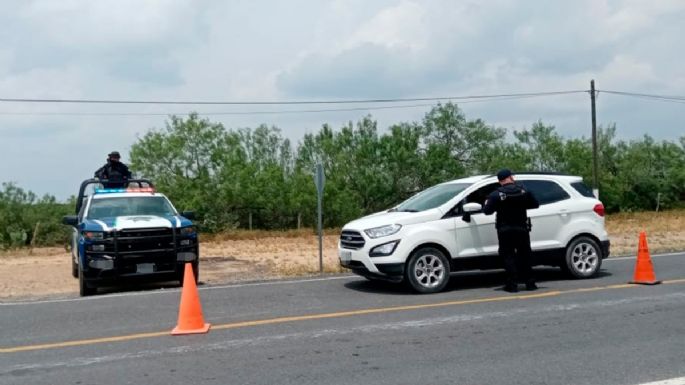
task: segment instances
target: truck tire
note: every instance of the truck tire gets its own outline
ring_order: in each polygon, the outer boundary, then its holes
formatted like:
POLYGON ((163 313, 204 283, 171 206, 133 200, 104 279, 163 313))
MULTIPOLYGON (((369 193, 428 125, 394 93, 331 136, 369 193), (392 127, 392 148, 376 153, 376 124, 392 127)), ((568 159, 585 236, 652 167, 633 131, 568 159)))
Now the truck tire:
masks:
POLYGON ((90 285, 89 285, 84 276, 83 272, 79 267, 78 271, 79 285, 79 293, 81 297, 90 296, 96 294, 97 290, 96 288, 90 285))
POLYGON ((74 278, 79 278, 79 269, 78 265, 75 261, 75 259, 73 255, 71 257, 71 273, 74 278))

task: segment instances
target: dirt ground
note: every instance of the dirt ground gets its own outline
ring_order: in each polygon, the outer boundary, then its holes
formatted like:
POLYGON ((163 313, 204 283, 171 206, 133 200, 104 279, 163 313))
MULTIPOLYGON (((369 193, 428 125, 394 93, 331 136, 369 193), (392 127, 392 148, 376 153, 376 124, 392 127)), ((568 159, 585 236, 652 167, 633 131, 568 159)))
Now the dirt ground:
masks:
MULTIPOLYGON (((318 239, 311 230, 282 232, 240 231, 207 238, 201 245, 200 281, 205 284, 216 284, 318 274, 319 269, 318 248, 318 239)), ((76 294, 78 290, 77 280, 71 277, 69 255, 64 248, 53 247, 30 250, 9 251, 0 253, 0 299, 7 300, 76 294)), ((647 231, 649 248, 652 253, 685 250, 685 210, 661 213, 625 213, 609 216, 606 223, 612 244, 612 256, 636 254, 639 230, 647 231)), ((337 253, 338 231, 328 231, 324 238, 324 273, 339 273, 345 271, 338 266, 337 253)))

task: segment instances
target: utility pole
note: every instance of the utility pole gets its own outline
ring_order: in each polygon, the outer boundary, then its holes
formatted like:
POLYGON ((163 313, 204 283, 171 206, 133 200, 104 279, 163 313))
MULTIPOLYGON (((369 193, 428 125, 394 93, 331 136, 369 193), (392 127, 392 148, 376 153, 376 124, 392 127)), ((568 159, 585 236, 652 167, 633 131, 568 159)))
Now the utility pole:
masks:
POLYGON ((322 206, 323 194, 325 182, 325 176, 323 166, 321 163, 317 163, 314 175, 314 180, 317 191, 317 208, 318 226, 317 226, 319 242, 319 270, 320 274, 323 274, 323 235, 322 210, 322 206))
POLYGON ((592 139, 593 161, 593 191, 597 198, 599 194, 598 175, 598 165, 597 142, 596 113, 596 99, 595 84, 594 80, 591 80, 591 91, 590 89, 591 97, 591 108, 592 130, 592 139))

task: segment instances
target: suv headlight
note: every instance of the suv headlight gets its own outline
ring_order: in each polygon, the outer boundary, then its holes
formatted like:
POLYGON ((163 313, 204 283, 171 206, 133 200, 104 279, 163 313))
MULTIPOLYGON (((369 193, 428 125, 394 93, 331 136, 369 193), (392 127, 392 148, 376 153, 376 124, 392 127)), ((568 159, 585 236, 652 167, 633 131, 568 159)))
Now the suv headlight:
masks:
POLYGON ((86 231, 82 233, 85 239, 95 241, 100 241, 104 240, 105 236, 105 232, 90 231, 86 231))
POLYGON ((195 227, 191 226, 187 226, 189 227, 184 227, 179 229, 179 232, 181 236, 191 236, 196 234, 196 230, 195 227))
POLYGON ((398 224, 391 225, 387 225, 369 229, 363 231, 371 238, 376 238, 383 237, 395 234, 400 230, 402 226, 398 224))

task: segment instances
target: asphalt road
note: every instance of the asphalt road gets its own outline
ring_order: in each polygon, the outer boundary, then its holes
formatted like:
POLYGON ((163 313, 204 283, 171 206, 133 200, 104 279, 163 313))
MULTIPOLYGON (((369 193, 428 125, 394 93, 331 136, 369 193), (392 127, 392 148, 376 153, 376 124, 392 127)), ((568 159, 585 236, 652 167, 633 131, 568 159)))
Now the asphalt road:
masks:
POLYGON ((605 261, 600 277, 589 280, 566 280, 557 269, 537 269, 541 291, 510 294, 497 290, 503 277, 499 272, 455 274, 446 292, 432 295, 416 295, 397 285, 370 282, 354 276, 201 288, 200 292, 206 321, 213 325, 209 334, 175 337, 167 334, 177 322, 179 290, 128 292, 80 299, 74 298, 18 303, 0 303, 0 384, 417 384, 637 384, 685 376, 685 254, 653 256, 657 277, 665 282, 656 286, 625 285, 632 276, 635 259, 617 259, 605 261))

